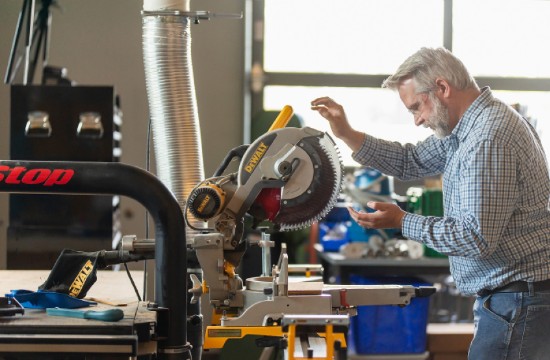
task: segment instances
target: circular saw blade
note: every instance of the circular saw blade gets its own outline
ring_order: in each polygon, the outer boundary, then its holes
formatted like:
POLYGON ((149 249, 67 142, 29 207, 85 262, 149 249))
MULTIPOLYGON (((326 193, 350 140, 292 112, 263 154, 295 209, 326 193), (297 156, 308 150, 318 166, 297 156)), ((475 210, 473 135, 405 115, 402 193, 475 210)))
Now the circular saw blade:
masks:
POLYGON ((342 187, 343 177, 343 167, 339 152, 333 140, 326 132, 319 136, 306 137, 300 140, 296 146, 300 146, 307 154, 311 163, 313 170, 313 174, 307 189, 297 196, 290 198, 284 198, 285 187, 283 187, 283 192, 281 208, 274 220, 274 224, 282 231, 298 230, 309 226, 314 222, 319 220, 326 216, 336 203, 342 187))

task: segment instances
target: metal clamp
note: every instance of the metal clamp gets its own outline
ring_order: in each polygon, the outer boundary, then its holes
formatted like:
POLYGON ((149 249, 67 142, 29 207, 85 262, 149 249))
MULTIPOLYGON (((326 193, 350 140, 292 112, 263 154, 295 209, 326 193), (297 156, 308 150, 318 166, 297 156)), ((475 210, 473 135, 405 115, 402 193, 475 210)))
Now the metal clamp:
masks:
POLYGON ((49 115, 47 112, 39 111, 33 111, 28 113, 28 120, 25 127, 25 135, 28 137, 50 137, 52 132, 52 128, 49 119, 49 115))
POLYGON ((99 139, 103 137, 104 129, 101 120, 101 115, 96 112, 84 112, 79 115, 79 123, 77 129, 77 136, 83 138, 95 139, 99 139))

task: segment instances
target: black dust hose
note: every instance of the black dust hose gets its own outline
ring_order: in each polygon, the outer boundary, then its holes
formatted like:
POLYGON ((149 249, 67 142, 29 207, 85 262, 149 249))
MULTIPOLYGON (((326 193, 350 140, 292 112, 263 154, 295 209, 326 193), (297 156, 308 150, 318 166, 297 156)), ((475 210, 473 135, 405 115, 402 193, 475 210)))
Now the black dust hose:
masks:
POLYGON ((158 359, 190 359, 190 345, 187 341, 186 323, 187 273, 187 262, 185 224, 181 208, 173 194, 160 180, 150 173, 137 167, 119 163, 85 162, 64 162, 20 161, 0 160, 0 192, 15 193, 112 195, 127 196, 141 203, 150 213, 155 223, 155 262, 156 266, 155 289, 155 301, 159 307, 166 309, 169 321, 163 322, 165 328, 158 330, 161 336, 158 342, 158 359))

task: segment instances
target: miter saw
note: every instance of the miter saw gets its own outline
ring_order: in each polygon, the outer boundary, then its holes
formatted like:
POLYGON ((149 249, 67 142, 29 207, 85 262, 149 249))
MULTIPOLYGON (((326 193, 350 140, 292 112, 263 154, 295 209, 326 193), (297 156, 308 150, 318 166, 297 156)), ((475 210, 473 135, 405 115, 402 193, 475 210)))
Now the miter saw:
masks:
MULTIPOLYGON (((411 286, 352 286, 328 285, 306 278, 294 283, 284 245, 277 265, 262 264, 271 271, 261 276, 247 279, 245 284, 235 271, 248 245, 243 237, 245 214, 252 215, 254 227, 267 219, 276 231, 284 231, 301 229, 324 217, 334 206, 341 190, 343 171, 338 150, 329 134, 310 128, 284 128, 292 114, 292 108, 286 106, 267 132, 248 146, 242 146, 231 151, 213 177, 205 180, 196 186, 189 195, 185 213, 208 223, 208 229, 201 229, 203 233, 195 236, 190 245, 195 251, 203 273, 202 281, 192 274, 193 287, 189 290, 193 295, 192 303, 201 299, 212 307, 213 315, 205 332, 204 349, 221 348, 227 339, 240 338, 248 334, 282 337, 294 345, 295 340, 288 337, 294 323, 318 329, 316 316, 323 316, 326 327, 341 326, 358 305, 400 304, 405 306, 418 292, 411 286), (223 175, 228 163, 236 157, 241 159, 237 173, 223 175)), ((324 358, 332 359, 333 341, 332 335, 326 337, 324 358)), ((345 347, 345 341, 342 337, 335 342, 345 347)), ((266 240, 259 243, 268 248, 270 241, 266 240)))

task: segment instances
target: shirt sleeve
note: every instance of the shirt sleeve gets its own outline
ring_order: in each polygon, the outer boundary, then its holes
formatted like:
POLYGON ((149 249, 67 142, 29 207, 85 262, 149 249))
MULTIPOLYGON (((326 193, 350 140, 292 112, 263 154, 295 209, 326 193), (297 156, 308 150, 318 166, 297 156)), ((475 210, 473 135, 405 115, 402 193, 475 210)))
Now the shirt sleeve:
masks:
POLYGON ((446 255, 473 257, 483 258, 493 254, 499 240, 507 229, 519 195, 517 172, 517 159, 510 147, 493 141, 486 140, 479 143, 476 148, 472 149, 468 158, 462 160, 460 170, 455 178, 448 180, 452 183, 444 185, 450 187, 453 210, 451 216, 439 217, 424 216, 413 214, 406 214, 403 220, 403 235, 408 238, 419 241, 439 252, 446 255))
POLYGON ((439 174, 443 172, 445 164, 446 152, 444 141, 431 136, 415 145, 409 144, 404 145, 398 142, 392 142, 376 138, 366 134, 365 139, 360 149, 356 152, 352 154, 353 159, 359 163, 366 166, 372 167, 387 175, 394 176, 402 180, 410 180, 439 174))

